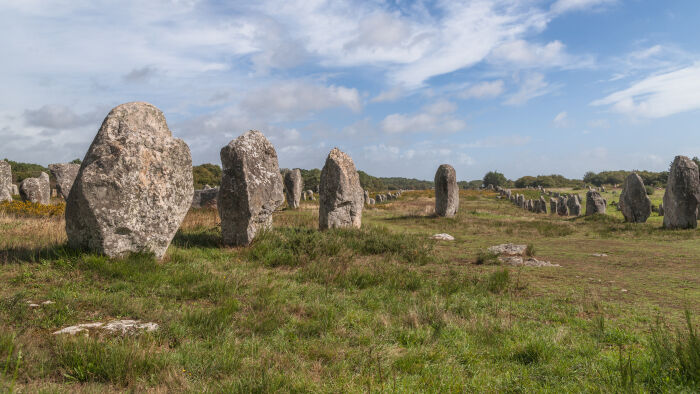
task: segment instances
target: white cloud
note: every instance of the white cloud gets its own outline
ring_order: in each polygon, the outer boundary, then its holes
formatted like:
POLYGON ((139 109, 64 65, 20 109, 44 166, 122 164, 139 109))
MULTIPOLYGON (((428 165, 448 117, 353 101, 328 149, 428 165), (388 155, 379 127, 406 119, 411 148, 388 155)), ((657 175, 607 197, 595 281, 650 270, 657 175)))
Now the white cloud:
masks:
POLYGON ((241 103, 241 108, 245 111, 257 114, 265 114, 270 117, 280 120, 298 119, 303 118, 314 112, 335 107, 345 107, 355 112, 359 112, 362 106, 358 89, 332 85, 325 86, 302 81, 287 81, 285 82, 278 82, 266 87, 249 92, 241 103))
POLYGON ((700 109, 700 63, 674 71, 651 76, 632 84, 629 88, 615 92, 591 103, 595 106, 609 106, 613 111, 635 117, 650 118, 659 118, 691 110, 700 109))
POLYGON ((458 94, 458 97, 463 99, 476 98, 480 99, 485 98, 491 98, 496 97, 502 94, 504 90, 504 82, 501 80, 496 80, 494 81, 486 81, 475 84, 470 86, 463 91, 458 94))
POLYGON ((559 14, 571 11, 576 11, 588 9, 612 4, 616 2, 616 0, 558 0, 552 4, 551 9, 552 13, 559 14))
POLYGON ((593 59, 584 57, 575 57, 566 53, 565 46, 562 42, 556 40, 543 45, 532 43, 520 39, 504 43, 493 50, 489 56, 489 61, 498 64, 512 64, 520 68, 529 67, 557 67, 574 68, 587 67, 593 64, 593 59))
POLYGON ((440 100, 423 108, 419 113, 411 115, 407 114, 391 114, 385 117, 380 126, 383 131, 390 134, 425 132, 452 133, 463 130, 467 125, 463 120, 455 118, 453 114, 457 108, 455 104, 446 100, 440 100))
POLYGON ((540 73, 528 73, 520 82, 520 86, 519 90, 511 95, 504 103, 508 105, 521 105, 534 98, 550 93, 555 87, 552 87, 545 79, 544 75, 540 73))
POLYGON ((560 128, 568 127, 569 123, 568 119, 568 115, 566 111, 561 111, 563 112, 558 113, 553 120, 553 123, 555 127, 560 128))
POLYGON ((390 102, 395 101, 401 98, 404 94, 404 90, 399 87, 396 87, 386 91, 383 91, 375 97, 371 99, 371 102, 390 102))
POLYGON ((482 139, 469 143, 460 145, 461 148, 502 148, 508 146, 522 146, 528 144, 531 140, 531 136, 511 135, 504 136, 495 136, 489 137, 482 139))

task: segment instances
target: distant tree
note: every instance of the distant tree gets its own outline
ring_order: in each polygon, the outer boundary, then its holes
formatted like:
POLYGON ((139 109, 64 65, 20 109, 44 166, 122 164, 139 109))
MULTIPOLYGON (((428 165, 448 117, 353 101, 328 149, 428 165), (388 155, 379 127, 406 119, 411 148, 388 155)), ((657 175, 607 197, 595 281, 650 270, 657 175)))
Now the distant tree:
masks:
POLYGON ((536 184, 537 178, 530 176, 523 176, 515 181, 515 187, 520 188, 525 188, 529 186, 535 186, 536 184))
POLYGON ((507 183, 507 179, 503 174, 496 171, 491 171, 484 175, 483 182, 483 186, 493 185, 494 187, 499 186, 503 186, 507 183))
POLYGON ((193 166, 193 181, 195 189, 200 189, 204 187, 204 185, 208 185, 212 187, 219 186, 221 181, 222 171, 221 167, 215 164, 201 164, 203 165, 193 166))
POLYGON ((82 160, 78 158, 77 158, 73 160, 69 163, 76 164, 82 164, 82 160))
POLYGON ((693 163, 694 161, 696 165, 700 168, 700 158, 699 158, 696 156, 695 155, 692 159, 693 163))
POLYGON ((320 178, 321 170, 317 169, 306 170, 304 169, 300 169, 301 172, 305 190, 311 190, 315 191, 320 183, 320 178))

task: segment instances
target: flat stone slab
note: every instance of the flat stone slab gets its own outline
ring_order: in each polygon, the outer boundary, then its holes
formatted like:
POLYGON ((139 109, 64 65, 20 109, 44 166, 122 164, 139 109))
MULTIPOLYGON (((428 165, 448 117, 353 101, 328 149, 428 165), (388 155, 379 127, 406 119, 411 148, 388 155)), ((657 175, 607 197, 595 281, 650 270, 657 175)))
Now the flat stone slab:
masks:
POLYGON ((444 233, 439 233, 441 234, 433 234, 435 235, 431 236, 431 239, 449 241, 454 241, 455 239, 454 237, 448 234, 444 233))
POLYGON ((58 335, 65 334, 74 335, 78 333, 84 333, 88 335, 91 329, 96 329, 103 330, 110 333, 132 334, 138 331, 143 331, 150 332, 158 330, 159 327, 157 323, 150 322, 142 323, 138 320, 116 320, 105 324, 101 322, 85 323, 67 327, 57 331, 53 332, 53 335, 58 335))
POLYGON ((488 249, 489 252, 498 256, 520 256, 524 255, 528 245, 521 245, 510 243, 502 244, 490 247, 488 249))

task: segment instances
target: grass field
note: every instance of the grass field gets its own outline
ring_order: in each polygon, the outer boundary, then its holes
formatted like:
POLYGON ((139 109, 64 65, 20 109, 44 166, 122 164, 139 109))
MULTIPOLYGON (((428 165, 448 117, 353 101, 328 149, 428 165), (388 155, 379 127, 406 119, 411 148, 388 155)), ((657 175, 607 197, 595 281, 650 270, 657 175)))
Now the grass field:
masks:
MULTIPOLYGON (((66 249, 63 217, 34 217, 0 212, 0 391, 35 392, 183 391, 204 392, 700 392, 700 230, 672 231, 661 229, 661 218, 654 213, 646 224, 626 224, 612 206, 606 216, 567 218, 526 212, 489 192, 461 191, 459 213, 454 219, 434 218, 432 191, 405 192, 399 200, 365 209, 362 230, 317 232, 317 205, 304 202, 299 210, 276 213, 274 230, 261 235, 249 248, 221 248, 216 211, 191 210, 162 263, 144 255, 116 260, 66 249), (68 325, 125 318, 159 323, 159 331, 132 335, 55 336, 50 333, 68 325), (475 263, 487 247, 506 242, 529 244, 537 257, 562 267, 521 268, 475 263), (445 232, 456 237, 454 242, 430 240, 430 235, 445 232), (26 301, 55 303, 30 309, 26 301)), ((620 196, 605 192, 609 204, 620 196)), ((658 206, 662 190, 652 197, 658 206)))

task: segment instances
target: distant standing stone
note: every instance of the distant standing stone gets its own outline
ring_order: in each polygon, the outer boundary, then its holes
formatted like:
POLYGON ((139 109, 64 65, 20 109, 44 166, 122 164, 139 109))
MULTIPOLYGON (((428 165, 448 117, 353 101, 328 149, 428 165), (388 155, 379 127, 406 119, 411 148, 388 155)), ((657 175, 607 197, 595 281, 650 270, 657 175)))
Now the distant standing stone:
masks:
POLYGON ((539 213, 547 214, 547 204, 545 198, 542 196, 540 196, 539 203, 539 213))
POLYGON ((193 195, 192 161, 189 148, 185 142, 172 136, 162 112, 153 105, 142 102, 133 102, 120 105, 111 110, 103 122, 84 159, 66 202, 66 229, 69 244, 74 247, 92 250, 114 257, 136 252, 152 252, 158 259, 162 258, 190 207, 193 195))
POLYGON ((369 196, 369 192, 366 190, 364 190, 364 202, 367 204, 368 203, 370 198, 369 196))
POLYGON ((645 186, 641 177, 635 173, 631 173, 625 180, 622 191, 620 195, 620 206, 622 213, 625 218, 625 221, 635 223, 645 223, 652 211, 651 202, 646 192, 645 186))
POLYGON ((51 191, 49 177, 45 172, 42 172, 38 178, 27 178, 22 181, 20 187, 20 195, 23 201, 29 201, 29 202, 47 205, 50 203, 51 191))
POLYGON ((550 214, 557 214, 558 212, 558 206, 557 199, 553 198, 550 198, 550 214))
POLYGON ((680 228, 697 228, 696 210, 700 199, 700 180, 697 165, 691 160, 684 156, 677 156, 672 164, 663 201, 663 205, 665 213, 663 224, 665 228, 673 229, 680 228))
POLYGON ((358 173, 350 156, 335 147, 329 154, 321 173, 320 183, 319 228, 322 230, 336 228, 361 227, 362 214, 364 203, 364 192, 360 184, 358 173))
POLYGON ((586 197, 586 211, 585 215, 590 216, 596 214, 606 214, 606 202, 598 191, 588 190, 586 197))
POLYGON ((435 211, 438 216, 449 217, 454 217, 458 210, 459 204, 459 191, 456 179, 456 173, 453 167, 447 164, 441 164, 436 172, 434 180, 435 188, 435 211))
POLYGON ((569 214, 569 209, 567 203, 567 198, 563 196, 560 196, 558 200, 557 207, 557 214, 561 216, 568 216, 569 214))
POLYGON ((67 200, 69 194, 73 184, 78 174, 80 168, 80 164, 70 163, 62 163, 60 164, 50 164, 49 169, 54 177, 56 178, 56 185, 58 193, 66 200, 67 200))
POLYGON ((204 189, 198 190, 194 190, 193 197, 191 205, 192 208, 217 208, 217 198, 218 200, 219 187, 212 188, 205 185, 204 189))
POLYGON ((0 201, 12 201, 13 189, 11 167, 9 163, 3 160, 0 160, 0 201))
POLYGON ((570 196, 569 196, 567 200, 567 204, 569 212, 569 215, 574 216, 580 216, 581 214, 581 207, 579 195, 575 194, 570 196))
POLYGON ((303 181, 300 169, 294 169, 285 173, 284 180, 285 193, 287 204, 290 208, 295 209, 299 207, 301 197, 301 193, 303 188, 303 181))
POLYGON ((664 210, 663 204, 659 204, 659 210, 658 208, 659 214, 659 216, 664 216, 665 211, 664 210))
POLYGON ((224 244, 234 246, 244 246, 251 243, 259 231, 272 227, 272 214, 284 201, 282 177, 279 170, 277 154, 273 146, 261 132, 252 130, 238 137, 222 148, 220 153, 222 164, 222 179, 218 199, 218 209, 221 220, 222 238, 224 244))

